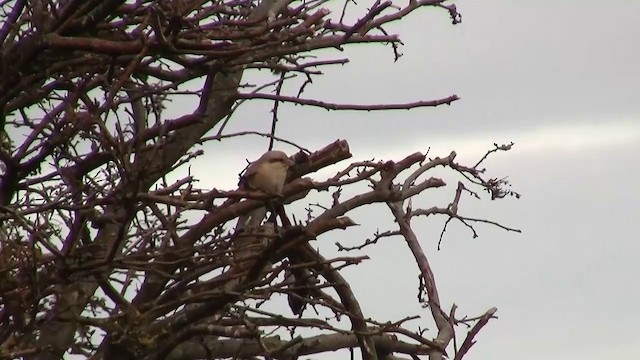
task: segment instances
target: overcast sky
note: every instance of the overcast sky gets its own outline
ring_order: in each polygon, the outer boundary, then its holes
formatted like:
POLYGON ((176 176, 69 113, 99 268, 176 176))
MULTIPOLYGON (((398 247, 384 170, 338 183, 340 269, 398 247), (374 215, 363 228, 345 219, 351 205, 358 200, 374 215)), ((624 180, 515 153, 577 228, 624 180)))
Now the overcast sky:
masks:
MULTIPOLYGON (((435 157, 456 150, 462 159, 475 160, 495 143, 516 142, 515 150, 492 157, 487 165, 494 176, 508 175, 522 199, 496 202, 463 199, 462 214, 489 218, 523 230, 522 235, 484 226, 478 227, 480 238, 474 239, 462 226, 454 226, 446 236, 441 252, 435 250, 442 219, 417 219, 413 222, 432 263, 445 308, 456 302, 460 314, 477 315, 495 305, 499 319, 491 321, 477 337, 478 342, 467 358, 472 360, 533 359, 637 359, 637 329, 640 322, 639 245, 640 192, 638 188, 640 146, 640 1, 626 0, 608 1, 582 0, 531 1, 489 0, 457 2, 464 23, 452 27, 446 12, 423 10, 391 28, 405 41, 402 60, 394 64, 389 48, 358 45, 341 54, 352 58, 350 64, 329 69, 308 88, 305 97, 344 103, 406 102, 440 98, 456 93, 463 99, 449 106, 394 112, 329 112, 318 109, 287 106, 282 108, 279 134, 314 151, 339 138, 348 140, 356 161, 374 157, 397 160, 413 152, 430 150, 435 157)), ((369 252, 372 260, 347 272, 367 314, 382 320, 396 320, 416 313, 429 320, 429 314, 415 305, 417 270, 400 238, 387 240, 369 252)), ((229 169, 229 160, 255 159, 266 149, 266 141, 254 138, 206 145, 209 155, 191 170, 214 188, 232 187, 243 165, 229 169)), ((381 208, 353 213, 353 219, 363 225, 340 235, 338 240, 354 246, 377 230, 393 229, 388 212, 381 208)), ((269 129, 269 102, 260 102, 240 110, 229 129, 269 129)), ((316 242, 325 254, 335 253, 335 235, 316 242)), ((423 197, 413 205, 428 208, 436 198, 423 197)), ((279 146, 292 154, 293 148, 279 146)))

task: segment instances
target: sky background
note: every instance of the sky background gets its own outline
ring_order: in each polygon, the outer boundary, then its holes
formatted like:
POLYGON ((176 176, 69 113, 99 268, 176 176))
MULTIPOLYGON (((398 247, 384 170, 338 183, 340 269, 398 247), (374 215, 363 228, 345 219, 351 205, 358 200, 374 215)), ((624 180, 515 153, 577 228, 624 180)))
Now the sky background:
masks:
MULTIPOLYGON (((495 305, 499 319, 490 321, 476 339, 477 343, 466 358, 474 360, 539 359, 630 359, 639 357, 637 330, 640 323, 639 242, 640 193, 638 183, 640 156, 640 1, 555 0, 544 1, 485 0, 456 2, 464 22, 453 27, 446 12, 426 8, 388 29, 401 35, 403 57, 395 64, 389 48, 366 45, 351 46, 343 53, 325 51, 326 56, 351 58, 349 65, 324 68, 326 76, 316 78, 303 97, 343 103, 392 103, 434 99, 456 94, 462 98, 450 106, 391 112, 333 112, 307 107, 282 106, 278 134, 314 151, 337 139, 348 139, 355 160, 372 159, 398 160, 416 151, 445 156, 456 149, 460 162, 472 164, 495 143, 516 142, 514 150, 491 157, 487 164, 491 176, 508 176, 515 190, 524 195, 520 200, 484 201, 463 198, 460 210, 464 215, 487 218, 524 230, 521 235, 486 226, 477 226, 480 237, 474 240, 465 228, 456 224, 446 233, 441 252, 435 248, 444 218, 414 219, 414 226, 430 259, 446 310, 455 302, 459 307, 458 314, 478 315, 495 305)), ((402 239, 393 237, 366 251, 372 260, 346 271, 366 315, 382 320, 396 320, 415 313, 430 321, 430 314, 416 305, 417 270, 402 239)), ((267 140, 255 137, 205 144, 205 155, 190 170, 208 187, 233 188, 246 159, 253 160, 266 150, 267 140)), ((377 230, 394 229, 389 212, 381 206, 352 213, 359 227, 320 238, 314 243, 328 256, 335 253, 335 240, 347 245, 358 245, 377 230)), ((242 107, 226 130, 269 130, 271 102, 260 101, 242 107)), ((457 183, 453 178, 447 191, 416 199, 414 207, 447 206, 457 183)), ((172 108, 179 114, 194 107, 187 101, 172 108)), ((348 162, 313 177, 319 180, 346 166, 348 162)), ((302 217, 301 205, 288 210, 302 217)), ((281 144, 278 148, 293 154, 293 148, 281 144)), ((413 321, 413 326, 431 326, 420 321, 413 321)))

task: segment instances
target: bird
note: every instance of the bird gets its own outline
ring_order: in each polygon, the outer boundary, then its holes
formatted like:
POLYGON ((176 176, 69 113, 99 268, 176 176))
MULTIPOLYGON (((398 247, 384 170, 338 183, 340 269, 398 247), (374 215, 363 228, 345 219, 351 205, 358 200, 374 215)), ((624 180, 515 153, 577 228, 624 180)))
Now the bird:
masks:
MULTIPOLYGON (((257 255, 267 247, 270 236, 264 234, 273 233, 277 215, 281 215, 281 222, 288 222, 283 205, 270 200, 265 200, 265 206, 253 210, 239 217, 236 229, 237 236, 234 241, 233 257, 238 271, 247 270, 251 267, 251 259, 257 255), (271 213, 271 225, 262 225, 268 209, 271 213)), ((259 159, 250 164, 240 178, 239 184, 240 189, 260 191, 268 195, 282 198, 282 190, 287 177, 288 169, 295 163, 283 151, 271 150, 262 155, 259 159)))
POLYGON ((250 165, 240 179, 240 186, 244 186, 252 190, 261 191, 269 195, 276 196, 282 196, 282 189, 287 177, 287 171, 294 163, 284 152, 276 150, 271 150, 262 155, 261 157, 250 165))
POLYGON ((285 10, 292 0, 262 0, 250 15, 250 19, 263 19, 266 17, 267 22, 269 23, 273 22, 278 15, 285 10))
MULTIPOLYGON (((282 190, 287 177, 288 170, 295 163, 283 151, 272 150, 265 153, 257 160, 248 166, 247 170, 240 178, 240 188, 261 191, 269 195, 282 197, 282 190)), ((303 311, 310 296, 308 287, 316 284, 308 282, 311 277, 308 269, 298 268, 288 272, 287 281, 291 288, 288 297, 289 306, 295 315, 302 316, 303 311)), ((269 237, 254 235, 253 231, 249 231, 249 236, 245 238, 239 236, 234 243, 236 248, 235 255, 237 271, 247 271, 253 263, 242 260, 254 258, 267 247, 269 237)), ((259 226, 265 217, 267 207, 271 213, 271 217, 267 222, 273 226, 267 229, 273 232, 276 224, 276 217, 279 216, 284 227, 291 226, 281 202, 266 200, 266 208, 259 208, 250 213, 239 218, 236 230, 259 226)), ((290 258, 291 265, 295 265, 299 262, 294 258, 290 258)), ((270 264, 265 267, 270 268, 270 264)))
MULTIPOLYGON (((247 189, 256 191, 260 191, 270 196, 275 197, 282 198, 282 190, 287 177, 288 170, 295 163, 284 152, 276 150, 271 150, 262 155, 260 158, 249 165, 244 173, 240 176, 239 189, 247 189)), ((270 221, 275 221, 276 216, 279 215, 284 225, 290 225, 283 208, 282 204, 275 201, 266 200, 265 203, 266 207, 271 213, 270 221)), ((258 226, 264 217, 264 213, 259 213, 264 210, 257 209, 253 212, 240 218, 243 227, 253 223, 258 226)))

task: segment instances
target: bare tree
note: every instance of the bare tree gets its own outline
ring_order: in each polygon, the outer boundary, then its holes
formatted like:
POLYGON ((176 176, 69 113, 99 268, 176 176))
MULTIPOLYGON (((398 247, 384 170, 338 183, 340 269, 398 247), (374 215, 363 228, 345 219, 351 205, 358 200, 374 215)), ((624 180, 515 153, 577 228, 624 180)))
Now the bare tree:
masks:
POLYGON ((289 358, 342 349, 358 349, 363 359, 393 359, 397 356, 461 359, 473 344, 475 335, 495 313, 494 308, 475 318, 457 317, 455 305, 442 305, 428 260, 410 223, 415 217, 439 214, 451 221, 460 221, 474 232, 473 223, 482 222, 517 231, 487 220, 463 216, 458 208, 463 194, 479 197, 485 191, 492 200, 515 194, 504 179, 487 177, 482 166, 488 154, 509 149, 512 145, 498 145, 470 167, 456 162, 456 154, 432 158, 417 152, 397 161, 352 162, 331 178, 311 180, 307 175, 351 157, 346 140, 339 140, 313 152, 277 136, 278 105, 288 103, 338 110, 386 110, 436 106, 458 100, 457 96, 399 104, 338 104, 303 97, 303 91, 325 66, 348 63, 348 59, 331 57, 326 50, 362 43, 388 45, 398 59, 400 39, 384 27, 424 7, 443 12, 455 25, 461 18, 453 4, 438 0, 374 1, 361 14, 354 2, 255 0, 18 0, 1 2, 0 162, 0 358, 58 359, 69 353, 99 359, 289 358), (341 269, 365 260, 366 255, 326 258, 309 241, 356 224, 346 215, 354 209, 377 203, 386 204, 397 226, 352 249, 339 244, 340 250, 363 252, 383 237, 399 236, 405 239, 421 274, 419 301, 429 309, 436 326, 431 332, 414 332, 404 325, 415 316, 381 323, 365 315, 341 269), (282 194, 269 194, 256 189, 201 189, 191 175, 170 183, 165 176, 202 154, 194 146, 208 141, 258 135, 297 146, 282 194), (230 133, 224 129, 237 107, 254 98, 273 101, 273 126, 270 133, 230 133), (444 180, 428 175, 438 166, 462 175, 449 204, 414 207, 411 200, 417 195, 446 185, 444 180), (290 221, 279 205, 304 201, 312 189, 331 193, 328 203, 290 221), (163 111, 169 101, 185 95, 200 99, 196 109, 177 118, 168 118, 163 111), (243 73, 271 71, 273 80, 247 88, 240 83, 243 73), (263 305, 283 298, 287 296, 294 314, 268 312, 263 305), (370 186, 353 197, 341 198, 341 189, 362 184, 370 186), (283 94, 283 83, 299 80, 297 95, 283 94), (456 343, 455 330, 460 325, 471 328, 461 344, 456 343), (340 5, 332 15, 325 7, 340 5))

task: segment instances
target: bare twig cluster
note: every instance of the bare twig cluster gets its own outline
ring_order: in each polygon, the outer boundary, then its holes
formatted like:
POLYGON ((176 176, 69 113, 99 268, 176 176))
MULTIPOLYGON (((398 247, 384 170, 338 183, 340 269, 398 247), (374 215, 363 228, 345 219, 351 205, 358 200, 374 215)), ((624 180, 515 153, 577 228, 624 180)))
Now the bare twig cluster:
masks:
MULTIPOLYGON (((454 23, 461 21, 454 5, 438 0, 376 1, 351 24, 346 19, 353 4, 348 0, 336 15, 327 11, 328 1, 238 0, 135 0, 20 0, 0 2, 0 71, 0 358, 57 359, 69 352, 97 359, 289 358, 335 350, 359 348, 364 359, 392 359, 395 353, 436 358, 444 356, 459 323, 473 328, 455 354, 460 359, 473 343, 473 338, 495 311, 474 319, 456 319, 454 307, 448 314, 439 299, 433 273, 409 222, 419 215, 442 214, 473 228, 473 222, 498 223, 462 216, 458 206, 463 195, 486 189, 494 199, 517 194, 505 189, 506 180, 486 178, 479 164, 469 168, 455 162, 455 155, 431 159, 417 152, 397 162, 355 162, 332 178, 312 180, 305 176, 351 157, 346 141, 337 141, 313 153, 300 146, 282 195, 285 203, 301 201, 313 190, 332 192, 331 202, 319 213, 284 228, 267 222, 243 232, 233 231, 233 221, 262 207, 269 195, 243 189, 202 189, 191 175, 170 183, 166 176, 203 153, 191 148, 206 141, 259 134, 281 142, 276 133, 278 103, 286 102, 335 110, 387 110, 451 104, 457 96, 398 104, 337 104, 301 97, 305 88, 324 66, 347 63, 349 59, 316 57, 317 51, 360 43, 389 44, 398 59, 400 38, 387 32, 384 26, 426 6, 445 10, 454 23), (385 324, 368 318, 340 270, 367 260, 363 255, 326 258, 308 242, 334 230, 356 225, 347 212, 374 203, 387 204, 399 228, 376 236, 402 236, 413 253, 423 279, 424 298, 438 327, 431 337, 402 327, 412 317, 385 324), (238 106, 251 99, 274 101, 272 133, 226 133, 225 126, 238 106), (464 175, 451 204, 445 207, 413 208, 410 199, 446 182, 424 175, 438 165, 464 175), (169 102, 184 96, 198 98, 198 106, 178 118, 168 118, 164 111, 169 102), (273 72, 275 80, 257 85, 252 92, 240 92, 243 73, 266 70, 273 72), (297 317, 268 307, 282 295, 298 306, 297 317), (369 182, 370 190, 343 200, 341 188, 369 182), (283 95, 282 84, 298 77, 305 78, 296 95, 283 95), (217 126, 217 135, 206 136, 217 126)), ((496 147, 488 155, 511 146, 496 147)))

